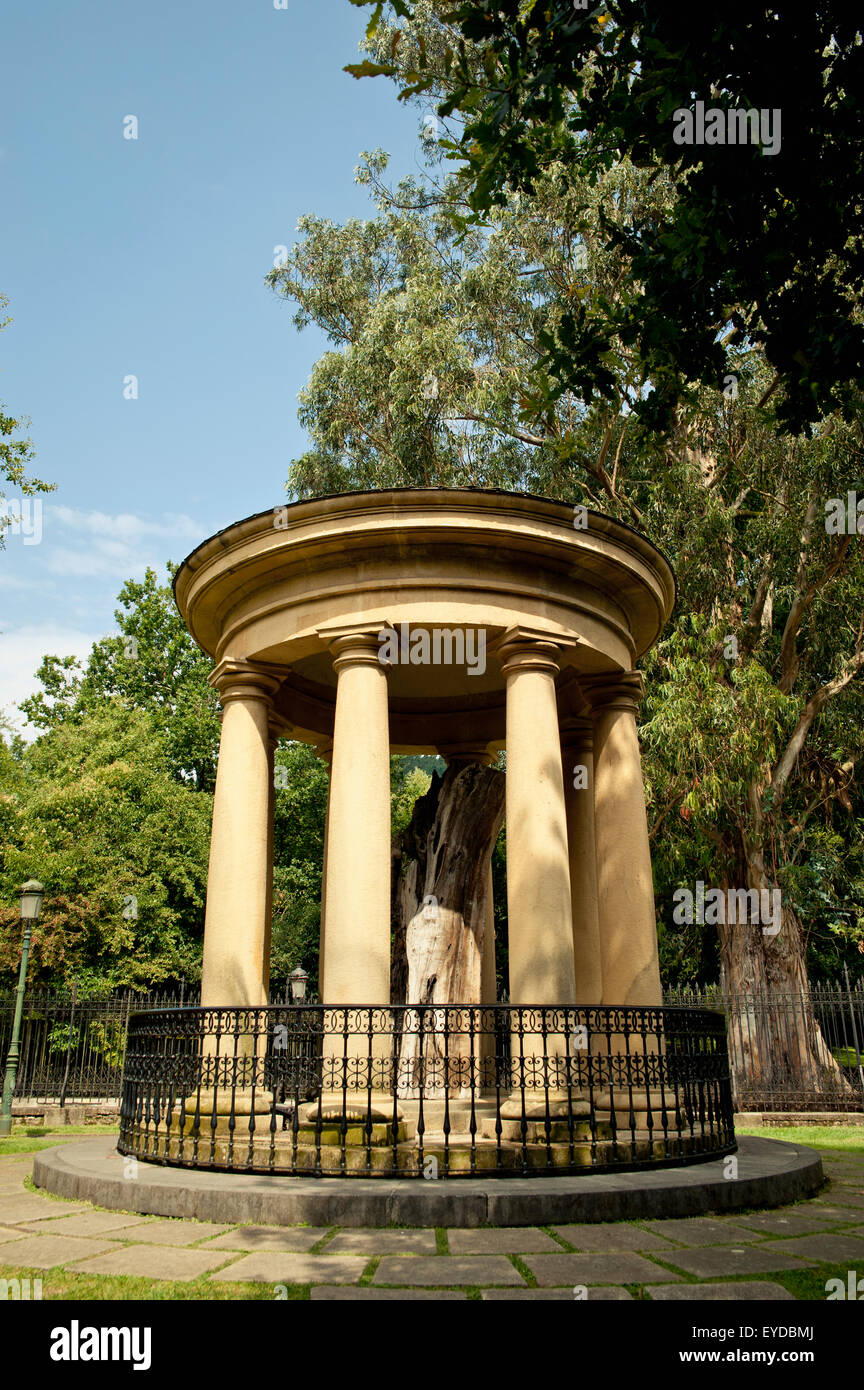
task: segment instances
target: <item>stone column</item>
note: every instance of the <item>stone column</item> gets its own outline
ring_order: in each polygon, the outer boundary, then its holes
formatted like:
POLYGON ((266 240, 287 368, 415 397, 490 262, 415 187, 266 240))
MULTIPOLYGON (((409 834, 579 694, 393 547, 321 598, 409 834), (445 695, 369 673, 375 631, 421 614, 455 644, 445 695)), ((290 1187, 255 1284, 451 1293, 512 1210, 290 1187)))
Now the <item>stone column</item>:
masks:
MULTIPOLYGON (((555 682, 563 643, 554 642, 546 635, 519 628, 507 633, 500 649, 506 692, 508 913, 510 1005, 572 1006, 575 1002, 573 939, 566 814, 555 682)), ((501 1115, 521 1122, 566 1109, 569 1074, 567 1025, 562 1020, 560 1033, 548 1014, 544 1031, 541 1015, 528 1011, 511 1016, 512 1093, 501 1115)))
POLYGON ((202 1044, 202 1078, 200 1088, 185 1100, 185 1128, 210 1132, 203 1117, 216 1114, 237 1116, 269 1110, 273 1096, 263 1086, 262 1061, 266 1048, 266 1014, 242 1013, 267 1004, 268 909, 270 904, 272 773, 270 722, 273 695, 279 684, 277 677, 249 663, 231 660, 220 663, 210 677, 224 706, 211 835, 201 988, 201 1007, 229 1006, 242 1012, 212 1018, 202 1044))
POLYGON ((507 635, 499 650, 506 682, 506 733, 507 767, 506 814, 508 857, 508 924, 511 1003, 516 1004, 574 1004, 573 935, 566 812, 555 686, 562 644, 518 629, 514 636, 507 635))
POLYGON ((201 989, 202 1006, 259 1006, 266 1003, 264 958, 267 924, 272 784, 269 723, 272 695, 278 687, 278 679, 246 662, 222 661, 211 677, 223 704, 222 726, 211 835, 201 989))
POLYGON ((321 993, 323 1003, 389 1005, 390 973, 390 796, 388 699, 386 667, 379 661, 379 627, 335 636, 330 645, 338 678, 327 830, 324 931, 325 959, 321 993))
POLYGON ((651 861, 636 714, 644 688, 640 672, 630 672, 609 680, 583 682, 594 707, 595 830, 597 858, 598 902, 604 1005, 656 1006, 662 1004, 651 861))
POLYGON ((381 624, 320 631, 332 654, 337 683, 326 843, 326 872, 323 897, 323 965, 320 988, 322 1002, 327 1006, 366 1005, 355 1013, 325 1013, 323 1094, 320 1105, 310 1107, 307 1118, 333 1124, 344 1118, 385 1123, 392 1118, 392 1016, 390 1010, 390 798, 388 693, 386 667, 379 661, 381 624))
MULTIPOLYGON (((644 687, 640 673, 628 672, 614 678, 582 682, 594 708, 595 829, 597 858, 598 898, 604 1005, 640 1008, 662 1006, 651 861, 636 715, 644 687)), ((599 1115, 607 1104, 614 1113, 615 1129, 626 1148, 659 1124, 662 1095, 658 1085, 663 1053, 662 1032, 646 1027, 649 1016, 641 1014, 630 1017, 628 1032, 612 1031, 612 1022, 607 1020, 605 1037, 591 1036, 591 1052, 608 1058, 610 1087, 601 1083, 593 1098, 599 1115), (627 1057, 628 1081, 623 1080, 616 1058, 627 1057)), ((648 1157, 650 1146, 637 1152, 648 1157)))
POLYGON ((590 719, 571 717, 562 722, 561 734, 569 855, 576 1001, 581 1005, 599 1005, 602 1001, 602 974, 595 839, 593 726, 590 719))

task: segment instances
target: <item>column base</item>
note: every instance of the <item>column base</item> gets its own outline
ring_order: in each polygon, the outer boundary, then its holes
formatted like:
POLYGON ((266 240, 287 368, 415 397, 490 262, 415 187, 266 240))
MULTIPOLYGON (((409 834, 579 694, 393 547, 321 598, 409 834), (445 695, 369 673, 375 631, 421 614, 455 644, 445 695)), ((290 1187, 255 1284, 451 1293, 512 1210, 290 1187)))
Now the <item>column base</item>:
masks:
POLYGON ((274 1096, 271 1090, 247 1088, 233 1093, 229 1090, 216 1092, 215 1106, 213 1102, 213 1093, 206 1092, 185 1097, 184 1103, 187 1120, 197 1112, 202 1116, 216 1114, 220 1116, 248 1116, 252 1114, 270 1114, 274 1103, 274 1096))
MULTIPOLYGON (((370 1122, 374 1125, 393 1123, 394 1115, 397 1123, 403 1120, 404 1112, 398 1102, 394 1111, 393 1098, 385 1092, 374 1092, 355 1102, 345 1098, 343 1092, 322 1093, 320 1104, 320 1120, 323 1125, 341 1125, 344 1119, 351 1126, 361 1125, 370 1122)), ((308 1103, 302 1115, 302 1123, 316 1125, 319 1119, 319 1101, 308 1103)))
POLYGON ((547 1115, 553 1118, 566 1118, 571 1114, 579 1117, 590 1116, 591 1106, 582 1094, 553 1091, 536 1093, 526 1088, 524 1096, 518 1091, 512 1092, 509 1098, 501 1105, 500 1112, 502 1119, 519 1120, 523 1118, 543 1121, 547 1115))
MULTIPOLYGON (((207 1132, 222 1135, 229 1134, 232 1130, 247 1129, 249 1120, 254 1117, 257 1132, 259 1119, 269 1125, 275 1098, 271 1091, 256 1089, 253 1094, 251 1088, 231 1095, 230 1090, 224 1094, 216 1093, 215 1104, 212 1093, 188 1096, 184 1100, 185 1110, 183 1128, 183 1133, 187 1135, 193 1131, 197 1123, 199 1135, 207 1132)), ((179 1109, 176 1114, 176 1122, 179 1127, 179 1109)))

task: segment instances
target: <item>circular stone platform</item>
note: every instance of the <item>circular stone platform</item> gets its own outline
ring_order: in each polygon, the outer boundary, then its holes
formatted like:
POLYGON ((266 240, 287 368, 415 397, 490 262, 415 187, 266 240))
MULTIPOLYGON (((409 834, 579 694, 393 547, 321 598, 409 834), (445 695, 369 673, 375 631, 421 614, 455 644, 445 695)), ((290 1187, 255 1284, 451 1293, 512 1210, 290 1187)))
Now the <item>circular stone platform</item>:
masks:
POLYGON ((679 1217, 752 1208, 776 1207, 814 1195, 825 1182, 820 1155, 814 1150, 786 1142, 746 1136, 739 1140, 736 1177, 727 1176, 731 1158, 661 1170, 555 1178, 408 1180, 274 1177, 182 1169, 125 1159, 103 1137, 65 1145, 35 1155, 33 1183, 57 1195, 117 1210, 228 1223, 339 1225, 348 1227, 425 1226, 512 1226, 679 1217))

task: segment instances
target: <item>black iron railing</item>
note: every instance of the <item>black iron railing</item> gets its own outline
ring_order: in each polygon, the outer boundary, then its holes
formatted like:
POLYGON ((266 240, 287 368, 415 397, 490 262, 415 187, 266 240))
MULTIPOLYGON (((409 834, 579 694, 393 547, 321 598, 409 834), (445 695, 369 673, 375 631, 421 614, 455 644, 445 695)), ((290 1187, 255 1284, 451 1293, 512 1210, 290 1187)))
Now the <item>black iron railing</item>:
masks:
MULTIPOLYGON (((733 995, 714 985, 696 990, 669 988, 664 1003, 725 1012, 735 1110, 864 1110, 864 980, 854 985, 817 983, 805 991, 753 990, 733 995)), ((198 1002, 198 985, 190 984, 164 992, 138 993, 127 989, 89 997, 82 991, 28 990, 25 999, 15 1100, 41 1102, 107 1100, 120 1097, 127 1016, 134 1011, 163 1009, 198 1002)), ((15 996, 0 994, 0 1066, 9 1046, 15 996)), ((507 1023, 499 1018, 501 1033, 495 1052, 504 1057, 510 1044, 507 1023)), ((284 981, 271 990, 271 1001, 284 1002, 289 996, 284 981)))
POLYGON ((851 986, 847 976, 846 984, 817 983, 805 989, 757 989, 734 993, 714 985, 695 990, 677 988, 667 991, 666 1000, 670 1004, 721 1009, 726 1018, 733 1095, 736 1111, 864 1111, 864 979, 851 986))
POLYGON ((680 1164, 717 1157, 736 1149, 723 1014, 691 1008, 626 1008, 433 1006, 349 1007, 285 1005, 246 1010, 189 1008, 141 1012, 130 1015, 121 1104, 120 1151, 143 1159, 190 1167, 322 1176, 440 1177, 557 1175, 680 1164))

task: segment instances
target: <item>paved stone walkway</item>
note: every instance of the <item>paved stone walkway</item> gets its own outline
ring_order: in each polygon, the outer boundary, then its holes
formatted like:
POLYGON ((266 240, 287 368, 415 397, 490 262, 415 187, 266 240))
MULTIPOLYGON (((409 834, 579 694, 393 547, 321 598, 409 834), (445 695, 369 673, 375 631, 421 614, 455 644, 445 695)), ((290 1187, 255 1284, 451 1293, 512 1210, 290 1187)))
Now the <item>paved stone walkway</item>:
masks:
POLYGON ((818 1280, 840 1264, 864 1277, 864 1157, 823 1150, 823 1162, 831 1185, 813 1200, 765 1212, 632 1223, 489 1229, 360 1229, 241 1226, 125 1214, 35 1194, 23 1185, 32 1168, 33 1154, 0 1158, 0 1278, 23 1272, 41 1276, 49 1297, 51 1270, 185 1282, 203 1281, 203 1298, 210 1283, 271 1285, 274 1299, 286 1294, 280 1286, 309 1285, 312 1300, 572 1300, 791 1300, 796 1296, 778 1281, 785 1273, 813 1271, 818 1280))

